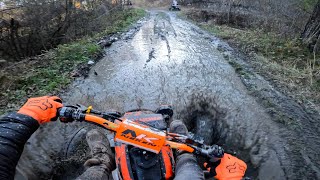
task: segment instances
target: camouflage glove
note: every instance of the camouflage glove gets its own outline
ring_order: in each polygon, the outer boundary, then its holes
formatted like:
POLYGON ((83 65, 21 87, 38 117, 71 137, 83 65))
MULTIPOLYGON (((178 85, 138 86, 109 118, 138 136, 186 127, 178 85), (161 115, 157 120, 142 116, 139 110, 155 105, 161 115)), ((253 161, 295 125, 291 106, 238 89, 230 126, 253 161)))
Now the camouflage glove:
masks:
POLYGON ((42 97, 30 98, 20 109, 18 112, 19 114, 23 114, 31 117, 39 122, 39 124, 42 124, 47 122, 52 121, 57 119, 58 115, 57 109, 63 107, 62 102, 62 101, 59 97, 55 96, 44 96, 42 97))

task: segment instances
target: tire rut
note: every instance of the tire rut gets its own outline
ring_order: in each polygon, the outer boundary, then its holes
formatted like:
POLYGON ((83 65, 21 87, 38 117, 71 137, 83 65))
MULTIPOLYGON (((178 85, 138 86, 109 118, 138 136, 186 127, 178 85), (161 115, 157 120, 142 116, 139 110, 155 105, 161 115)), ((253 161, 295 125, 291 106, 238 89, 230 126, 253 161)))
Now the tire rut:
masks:
MULTIPOLYGON (((316 151, 319 145, 309 145, 314 141, 319 141, 318 131, 310 129, 319 127, 313 117, 305 116, 302 110, 301 115, 292 117, 297 119, 302 129, 291 130, 279 122, 262 103, 263 97, 268 97, 281 106, 282 99, 274 97, 270 93, 265 96, 258 95, 266 92, 262 88, 257 89, 259 83, 248 83, 249 80, 241 78, 231 65, 230 61, 237 60, 238 56, 232 57, 234 50, 213 36, 191 23, 180 19, 174 13, 151 11, 150 16, 142 26, 132 37, 124 35, 125 39, 113 43, 106 51, 105 57, 98 62, 91 70, 88 78, 77 80, 63 96, 68 105, 77 103, 91 105, 100 110, 116 109, 122 111, 141 107, 155 110, 161 104, 172 104, 175 108, 175 118, 184 120, 191 132, 208 143, 216 143, 221 145, 227 150, 245 161, 249 166, 247 175, 256 179, 317 179, 319 157, 316 151)), ((38 171, 28 170, 32 172, 39 172, 39 168, 50 174, 56 163, 51 157, 57 157, 61 151, 61 146, 70 132, 74 132, 84 124, 64 126, 65 132, 61 132, 61 126, 54 128, 47 126, 43 127, 42 131, 47 133, 44 137, 38 133, 31 138, 29 146, 22 159, 38 159, 39 161, 33 160, 32 167, 38 171), (47 143, 48 137, 55 137, 59 143, 47 143), (43 149, 40 158, 33 152, 39 147, 43 149), (54 151, 44 151, 49 145, 55 148, 54 151), (44 165, 41 161, 48 160, 44 165)), ((300 109, 288 101, 283 101, 289 105, 284 107, 285 116, 291 117, 292 112, 300 109)), ((268 82, 260 81, 262 87, 268 87, 268 82)), ((251 69, 248 74, 256 76, 251 69)), ((258 76, 258 81, 262 78, 258 76)))

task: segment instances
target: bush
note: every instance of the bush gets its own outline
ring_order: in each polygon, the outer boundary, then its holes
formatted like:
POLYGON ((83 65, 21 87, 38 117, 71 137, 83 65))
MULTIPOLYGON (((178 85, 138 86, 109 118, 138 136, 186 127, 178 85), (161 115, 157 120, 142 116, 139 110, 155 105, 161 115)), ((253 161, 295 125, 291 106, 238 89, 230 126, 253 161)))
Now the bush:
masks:
POLYGON ((0 11, 1 20, 0 23, 0 48, 2 57, 8 60, 16 60, 16 61, 39 54, 44 50, 48 50, 56 47, 60 44, 71 42, 84 36, 91 36, 96 33, 104 30, 106 26, 114 23, 108 20, 113 14, 122 10, 121 6, 111 3, 111 0, 93 0, 80 4, 83 1, 63 0, 49 0, 45 1, 41 0, 34 0, 18 1, 20 0, 9 1, 5 0, 4 3, 6 3, 9 8, 0 11))
POLYGON ((0 89, 0 115, 11 109, 15 109, 18 104, 18 106, 28 97, 52 94, 66 87, 73 79, 71 73, 80 66, 87 63, 89 59, 94 59, 100 56, 103 50, 100 46, 96 44, 96 41, 102 37, 107 35, 126 30, 128 26, 144 16, 145 12, 140 9, 130 9, 117 14, 114 24, 105 27, 104 31, 92 37, 85 37, 80 40, 68 44, 60 45, 56 48, 49 51, 39 56, 27 59, 20 62, 3 70, 0 79, 1 88, 0 89))

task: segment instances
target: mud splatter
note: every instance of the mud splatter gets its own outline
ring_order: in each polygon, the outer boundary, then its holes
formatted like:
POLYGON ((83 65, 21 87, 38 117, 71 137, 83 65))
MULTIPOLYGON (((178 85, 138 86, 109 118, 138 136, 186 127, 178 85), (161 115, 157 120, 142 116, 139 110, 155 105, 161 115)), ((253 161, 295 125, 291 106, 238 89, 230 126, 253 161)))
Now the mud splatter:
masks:
MULTIPOLYGON (((228 56, 219 50, 220 44, 217 39, 194 25, 178 18, 171 13, 152 11, 149 18, 132 38, 115 42, 110 48, 106 49, 106 56, 96 64, 90 72, 88 79, 80 79, 71 86, 70 91, 63 94, 63 99, 69 104, 79 103, 93 106, 101 110, 115 109, 122 111, 141 107, 155 110, 161 104, 171 104, 175 106, 176 117, 185 121, 190 131, 203 138, 207 143, 217 143, 247 162, 249 166, 249 176, 258 179, 301 179, 301 177, 316 178, 316 172, 301 154, 303 148, 289 143, 290 139, 284 138, 283 134, 291 135, 289 131, 275 121, 250 93, 228 61, 228 56), (152 49, 154 58, 145 65, 152 49), (303 170, 297 172, 293 167, 298 166, 303 170), (97 72, 100 76, 95 76, 93 72, 97 72)), ((56 128, 51 125, 44 127, 30 139, 30 143, 26 148, 20 165, 26 165, 27 160, 32 161, 32 166, 29 170, 37 169, 37 173, 52 174, 52 169, 56 168, 56 160, 47 157, 56 156, 63 151, 62 144, 67 144, 70 133, 85 125, 72 124, 67 126, 60 125, 56 128), (56 137, 53 141, 48 137, 56 137)), ((292 137, 301 140, 298 136, 292 137)), ((314 160, 320 159, 314 156, 314 160)))
POLYGON ((149 52, 149 56, 146 62, 148 63, 149 62, 154 58, 155 58, 154 53, 155 53, 155 49, 153 47, 152 50, 149 52))

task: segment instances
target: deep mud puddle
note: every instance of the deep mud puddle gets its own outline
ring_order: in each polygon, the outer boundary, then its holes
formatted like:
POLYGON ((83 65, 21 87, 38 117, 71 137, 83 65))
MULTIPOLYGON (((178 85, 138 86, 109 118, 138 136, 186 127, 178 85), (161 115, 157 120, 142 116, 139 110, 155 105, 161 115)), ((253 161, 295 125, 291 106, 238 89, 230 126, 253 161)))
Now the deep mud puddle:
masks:
MULTIPOLYGON (((150 17, 133 37, 129 39, 124 39, 114 43, 110 48, 106 49, 106 56, 93 67, 88 78, 75 82, 70 91, 62 97, 69 104, 77 103, 91 105, 100 110, 115 109, 122 111, 140 107, 151 109, 155 109, 161 104, 172 104, 175 108, 175 114, 174 118, 183 120, 187 125, 190 131, 203 138, 206 143, 211 144, 217 143, 249 164, 248 176, 257 179, 295 179, 299 176, 292 168, 296 162, 288 154, 290 147, 286 141, 280 135, 280 128, 248 92, 233 68, 227 62, 215 44, 215 38, 192 24, 176 17, 176 15, 164 12, 151 12, 150 17)), ((65 144, 79 127, 86 127, 86 124, 54 125, 50 124, 36 133, 25 148, 24 157, 20 162, 19 167, 28 166, 42 175, 46 173, 53 177, 52 169, 62 161, 57 158, 57 154, 65 154, 65 144), (40 147, 39 154, 33 154, 35 146, 40 147), (32 165, 25 165, 32 159, 32 165), (45 160, 46 168, 41 167, 45 160), (51 134, 56 134, 54 141, 51 134), (49 134, 43 137, 43 133, 49 134)), ((82 152, 83 157, 87 156, 82 152)), ((61 170, 63 174, 63 164, 61 170)))

